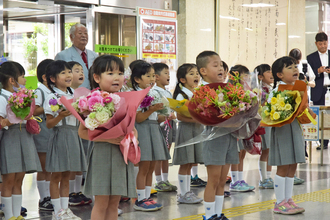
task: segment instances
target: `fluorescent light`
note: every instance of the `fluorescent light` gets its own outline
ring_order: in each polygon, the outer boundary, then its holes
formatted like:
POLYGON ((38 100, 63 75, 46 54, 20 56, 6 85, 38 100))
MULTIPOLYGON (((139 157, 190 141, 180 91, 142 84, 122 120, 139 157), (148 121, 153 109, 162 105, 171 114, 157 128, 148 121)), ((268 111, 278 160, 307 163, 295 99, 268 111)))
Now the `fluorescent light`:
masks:
POLYGON ((40 11, 45 11, 42 9, 31 8, 17 7, 14 7, 10 8, 3 8, 3 11, 18 12, 25 12, 40 11))
POLYGON ((225 19, 235 20, 239 20, 241 19, 229 16, 224 16, 220 15, 219 17, 225 19))
POLYGON ((254 3, 250 4, 242 4, 243 7, 254 7, 252 8, 261 7, 272 7, 276 6, 272 4, 260 3, 254 3))
POLYGON ((233 31, 238 31, 235 29, 230 29, 233 31))
POLYGON ((206 29, 199 29, 202 31, 209 31, 210 33, 211 29, 212 28, 208 28, 206 29))
POLYGON ((300 36, 294 35, 290 35, 287 37, 292 38, 300 38, 300 36))
POLYGON ((281 26, 286 25, 286 23, 276 23, 276 25, 281 26))
POLYGON ((305 34, 317 34, 319 32, 305 32, 305 34))
POLYGON ((244 28, 249 31, 253 31, 253 29, 248 28, 244 28))
POLYGON ((321 21, 321 23, 325 23, 330 24, 330 21, 321 21))

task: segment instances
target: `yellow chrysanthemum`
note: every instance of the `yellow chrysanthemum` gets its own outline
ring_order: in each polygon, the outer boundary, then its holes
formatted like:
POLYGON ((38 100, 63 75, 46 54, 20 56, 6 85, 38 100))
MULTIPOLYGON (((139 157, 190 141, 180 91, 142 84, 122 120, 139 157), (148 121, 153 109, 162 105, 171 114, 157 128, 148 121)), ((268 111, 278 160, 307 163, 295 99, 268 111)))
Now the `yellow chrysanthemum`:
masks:
POLYGON ((277 103, 277 99, 274 97, 272 97, 271 100, 271 104, 274 105, 277 103))
POLYGON ((301 101, 301 97, 299 95, 295 100, 296 103, 300 103, 301 101))
POLYGON ((269 112, 266 110, 264 110, 264 112, 265 116, 269 116, 269 112))
POLYGON ((270 119, 273 120, 274 120, 273 115, 270 115, 270 119))
POLYGON ((279 94, 278 93, 276 98, 279 99, 281 98, 281 95, 279 94))
POLYGON ((57 112, 59 110, 59 106, 57 105, 51 105, 50 107, 53 112, 57 112))
POLYGON ((292 108, 293 107, 289 104, 286 104, 284 108, 286 109, 284 110, 291 110, 292 108))
POLYGON ((273 114, 273 118, 276 120, 278 120, 280 118, 280 114, 277 112, 276 112, 273 114))
POLYGON ((284 107, 285 106, 285 102, 283 101, 281 101, 280 104, 281 107, 284 107))
POLYGON ((275 111, 276 110, 276 106, 274 105, 271 106, 271 111, 275 111))
POLYGON ((276 113, 275 112, 275 110, 273 110, 269 113, 272 114, 276 113))

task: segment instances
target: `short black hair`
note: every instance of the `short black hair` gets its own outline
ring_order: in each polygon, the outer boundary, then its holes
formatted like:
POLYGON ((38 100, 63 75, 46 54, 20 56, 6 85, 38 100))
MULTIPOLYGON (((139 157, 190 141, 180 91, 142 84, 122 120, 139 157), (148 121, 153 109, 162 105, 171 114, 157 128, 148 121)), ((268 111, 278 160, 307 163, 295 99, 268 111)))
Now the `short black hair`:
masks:
POLYGON ((324 32, 320 32, 316 34, 315 38, 316 42, 323 41, 328 41, 328 37, 326 33, 324 32))
POLYGON ((238 64, 239 65, 234 65, 236 66, 231 67, 230 72, 231 75, 235 75, 232 73, 237 72, 238 72, 240 77, 241 75, 246 73, 248 74, 250 73, 249 69, 245 66, 238 64))
POLYGON ((136 64, 143 62, 146 62, 144 60, 138 59, 140 60, 136 60, 132 61, 129 65, 129 69, 130 68, 132 72, 136 64))
POLYGON ((142 75, 144 75, 151 71, 152 68, 153 70, 153 66, 149 63, 145 61, 141 62, 138 62, 134 67, 132 71, 131 77, 131 81, 133 89, 136 90, 138 89, 138 84, 135 80, 135 78, 141 79, 142 75))
POLYGON ((214 56, 220 56, 214 51, 204 51, 200 53, 196 58, 196 63, 198 72, 200 73, 200 69, 206 67, 209 62, 209 57, 214 56))
POLYGON ((74 61, 70 61, 66 63, 68 63, 68 64, 71 68, 72 69, 74 65, 78 65, 82 67, 82 65, 78 62, 74 61))
POLYGON ((228 73, 229 68, 228 70, 228 65, 223 61, 222 60, 223 67, 226 73, 227 71, 228 73))
POLYGON ((49 59, 45 59, 43 60, 38 64, 37 69, 37 77, 39 82, 42 83, 43 83, 43 79, 42 76, 46 74, 46 69, 47 65, 54 61, 55 60, 49 59))
POLYGON ((261 64, 257 66, 254 70, 254 72, 257 72, 259 76, 260 75, 263 76, 263 75, 266 71, 270 71, 271 69, 270 65, 266 64, 261 64))
POLYGON ((281 81, 279 77, 278 78, 277 73, 281 73, 285 67, 287 67, 293 64, 296 64, 296 60, 293 58, 289 56, 285 56, 276 60, 272 65, 272 73, 274 80, 274 84, 273 88, 275 88, 277 83, 277 82, 281 81))
POLYGON ((298 48, 296 48, 292 49, 289 53, 289 56, 294 58, 296 60, 296 64, 298 64, 302 57, 302 53, 301 52, 298 48))
POLYGON ((154 63, 153 66, 155 73, 155 74, 160 75, 161 71, 164 69, 169 69, 168 65, 164 63, 154 63))

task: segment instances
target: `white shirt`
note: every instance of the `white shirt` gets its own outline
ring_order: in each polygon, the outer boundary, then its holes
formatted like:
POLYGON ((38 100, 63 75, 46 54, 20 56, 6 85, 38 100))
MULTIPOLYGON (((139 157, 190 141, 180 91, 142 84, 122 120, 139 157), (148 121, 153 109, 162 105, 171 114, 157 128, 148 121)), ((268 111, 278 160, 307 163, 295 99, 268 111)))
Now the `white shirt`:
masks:
MULTIPOLYGON (((56 95, 54 93, 50 93, 45 100, 45 101, 43 104, 43 106, 45 114, 48 114, 54 116, 52 117, 56 117, 60 114, 57 112, 53 112, 50 107, 49 102, 52 98, 58 99, 56 95)), ((77 119, 72 115, 65 117, 63 120, 66 120, 66 123, 67 125, 76 126, 78 125, 77 119)), ((60 97, 64 95, 67 99, 71 99, 74 97, 69 92, 65 93, 59 89, 55 87, 53 89, 56 93, 60 97)), ((56 125, 56 127, 61 126, 63 125, 62 120, 56 125)))
POLYGON ((201 84, 204 85, 211 84, 207 82, 202 79, 201 80, 201 84))
POLYGON ((272 90, 269 94, 267 102, 270 103, 271 101, 272 96, 273 98, 273 91, 276 92, 278 91, 278 86, 281 84, 285 85, 287 84, 282 81, 279 81, 279 82, 275 88, 275 89, 272 90))
POLYGON ((172 98, 173 97, 170 91, 167 90, 157 86, 156 84, 153 88, 154 89, 158 91, 162 94, 167 98, 172 98))
MULTIPOLYGON (((158 116, 157 112, 156 111, 152 113, 148 118, 148 120, 157 120, 158 116)), ((157 92, 152 90, 151 88, 148 94, 149 95, 153 96, 155 95, 153 94, 158 95, 154 93, 158 93, 157 92)), ((138 111, 142 111, 143 109, 139 106, 137 110, 138 111)), ((137 91, 143 90, 139 87, 137 87, 137 91)), ((147 110, 149 108, 148 106, 147 110)))
POLYGON ((44 96, 45 100, 50 93, 51 95, 51 92, 45 85, 41 83, 38 88, 40 89, 36 89, 35 92, 37 96, 37 98, 35 100, 35 104, 42 107, 43 105, 43 101, 46 101, 42 99, 42 92, 40 91, 41 89, 44 93, 45 98, 44 96))
MULTIPOLYGON (((190 91, 190 90, 183 86, 182 89, 183 92, 188 96, 189 100, 192 98, 193 94, 194 93, 190 91)), ((185 99, 181 93, 179 93, 176 98, 176 100, 180 101, 184 99, 185 99)))
MULTIPOLYGON (((326 66, 325 67, 329 66, 328 59, 328 51, 324 53, 321 53, 318 51, 320 58, 322 66, 326 66)), ((326 86, 330 85, 330 80, 328 74, 329 73, 323 72, 324 76, 324 86, 326 86)))
MULTIPOLYGON (((7 114, 6 107, 8 103, 8 101, 1 95, 0 94, 0 116, 4 118, 4 119, 7 118, 7 114)), ((10 92, 10 91, 3 89, 1 89, 1 93, 2 94, 8 97, 9 98, 13 93, 10 92)), ((26 120, 25 119, 22 123, 22 124, 26 124, 26 120)))

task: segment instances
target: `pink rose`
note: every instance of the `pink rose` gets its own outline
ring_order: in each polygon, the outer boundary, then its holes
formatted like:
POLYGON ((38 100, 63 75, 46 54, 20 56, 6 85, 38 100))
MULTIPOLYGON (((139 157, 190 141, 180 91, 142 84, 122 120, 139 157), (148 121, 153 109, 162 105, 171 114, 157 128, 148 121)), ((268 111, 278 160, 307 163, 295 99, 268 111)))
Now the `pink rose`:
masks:
POLYGON ((88 98, 88 102, 89 110, 92 111, 94 110, 94 106, 97 104, 99 104, 103 106, 104 106, 103 102, 103 98, 100 96, 95 96, 91 97, 89 100, 88 98))
POLYGON ((119 96, 115 94, 109 94, 109 95, 112 99, 112 101, 114 104, 116 110, 119 109, 120 103, 120 98, 121 100, 120 96, 119 96))
POLYGON ((87 98, 80 98, 78 104, 78 106, 81 112, 85 112, 83 111, 88 110, 88 103, 87 98))
POLYGON ((98 96, 102 95, 101 94, 101 92, 97 90, 91 93, 91 97, 98 96))
POLYGON ((104 98, 109 97, 109 93, 107 92, 102 91, 101 94, 102 97, 104 98))

